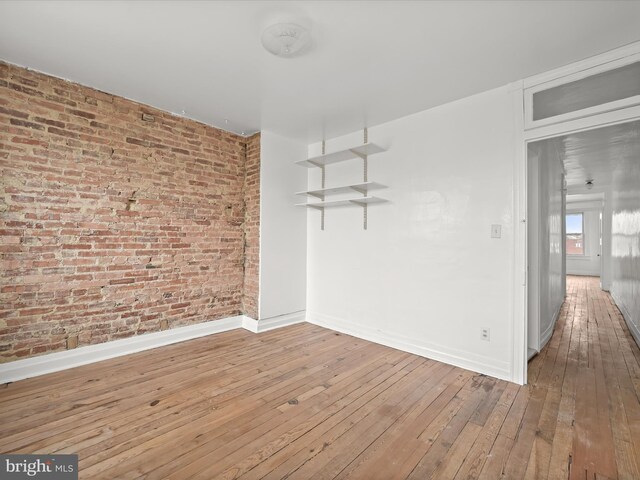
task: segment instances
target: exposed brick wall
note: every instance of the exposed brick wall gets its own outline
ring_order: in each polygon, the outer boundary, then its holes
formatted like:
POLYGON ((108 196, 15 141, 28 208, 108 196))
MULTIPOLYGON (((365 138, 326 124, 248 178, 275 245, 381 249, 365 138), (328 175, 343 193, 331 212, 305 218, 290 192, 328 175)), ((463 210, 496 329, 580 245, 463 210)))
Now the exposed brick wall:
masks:
POLYGON ((258 295, 259 287, 259 252, 260 192, 260 133, 248 138, 246 155, 245 200, 246 204, 245 217, 245 233, 244 284, 243 307, 244 313, 254 319, 259 319, 258 295))
POLYGON ((3 258, 0 279, 0 362, 74 346, 98 343, 133 335, 241 314, 245 302, 249 316, 256 310, 257 282, 247 278, 248 295, 244 296, 245 272, 257 272, 257 227, 259 220, 259 137, 245 138, 115 96, 0 62, 0 247, 3 258), (247 225, 245 258, 245 203, 247 225))

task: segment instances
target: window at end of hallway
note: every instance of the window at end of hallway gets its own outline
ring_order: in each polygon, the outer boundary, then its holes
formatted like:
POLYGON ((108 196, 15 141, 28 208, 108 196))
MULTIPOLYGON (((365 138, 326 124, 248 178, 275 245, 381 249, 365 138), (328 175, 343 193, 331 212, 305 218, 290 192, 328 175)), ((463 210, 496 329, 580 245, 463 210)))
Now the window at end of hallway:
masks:
POLYGON ((567 255, 585 255, 584 242, 584 218, 583 213, 572 213, 566 215, 566 251, 567 255))

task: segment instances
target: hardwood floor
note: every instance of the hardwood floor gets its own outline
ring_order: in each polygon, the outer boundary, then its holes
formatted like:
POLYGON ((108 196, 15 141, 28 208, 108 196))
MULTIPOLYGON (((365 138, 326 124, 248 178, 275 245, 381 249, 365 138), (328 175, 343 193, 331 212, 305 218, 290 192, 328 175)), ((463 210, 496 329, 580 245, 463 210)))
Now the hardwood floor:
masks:
POLYGON ((522 387, 306 324, 298 325, 257 335, 239 330, 178 344, 49 375, 0 386, 0 452, 79 453, 81 479, 285 478, 438 479, 471 478, 640 479, 640 353, 609 295, 600 291, 595 277, 569 277, 568 296, 550 343, 529 363, 529 385, 522 387))

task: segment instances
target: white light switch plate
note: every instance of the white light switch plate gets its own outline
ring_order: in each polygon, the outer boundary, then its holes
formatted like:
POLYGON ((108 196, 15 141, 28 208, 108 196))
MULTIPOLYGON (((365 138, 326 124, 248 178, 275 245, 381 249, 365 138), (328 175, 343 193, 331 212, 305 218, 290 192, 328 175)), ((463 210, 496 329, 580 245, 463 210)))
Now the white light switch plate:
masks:
POLYGON ((499 224, 495 224, 491 225, 491 238, 501 238, 501 225, 499 224))

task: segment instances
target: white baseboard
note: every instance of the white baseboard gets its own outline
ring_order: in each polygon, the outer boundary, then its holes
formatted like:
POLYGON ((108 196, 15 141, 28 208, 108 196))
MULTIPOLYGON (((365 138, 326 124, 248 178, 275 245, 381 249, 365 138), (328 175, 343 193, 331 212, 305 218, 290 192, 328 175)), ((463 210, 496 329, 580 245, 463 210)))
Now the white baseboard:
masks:
POLYGON ((259 333, 299 323, 305 322, 306 318, 306 311, 300 311, 291 313, 258 320, 252 318, 247 316, 243 316, 242 327, 254 333, 259 333))
POLYGON ((0 364, 0 384, 29 378, 134 353, 230 330, 241 328, 243 321, 243 315, 238 316, 155 332, 78 348, 0 364))
POLYGON ((239 328, 244 328, 254 333, 259 333, 305 321, 306 311, 301 311, 274 317, 257 321, 247 316, 242 315, 146 334, 78 348, 0 364, 0 384, 11 382, 46 374, 159 347, 239 328))
POLYGON ((640 346, 640 331, 633 322, 630 313, 627 309, 623 302, 621 302, 615 291, 611 290, 610 294, 621 313, 636 343, 640 346))
POLYGON ((555 329, 556 324, 563 306, 565 302, 562 302, 554 314, 553 319, 551 323, 544 332, 541 333, 540 338, 540 343, 538 351, 539 352, 541 351, 551 338, 555 329))
POLYGON ((11 362, 0 365, 0 384, 38 376, 167 345, 239 328, 244 328, 254 333, 259 333, 307 321, 311 323, 383 345, 505 380, 511 381, 509 365, 505 361, 502 365, 489 358, 419 342, 414 339, 376 330, 369 327, 320 314, 308 314, 304 311, 258 320, 243 315, 132 337, 11 362))
POLYGON ((457 351, 436 345, 427 344, 418 340, 388 332, 384 332, 364 325, 360 325, 341 319, 313 312, 307 312, 307 322, 376 343, 459 367, 508 381, 512 381, 509 362, 497 362, 493 359, 468 352, 457 351))

